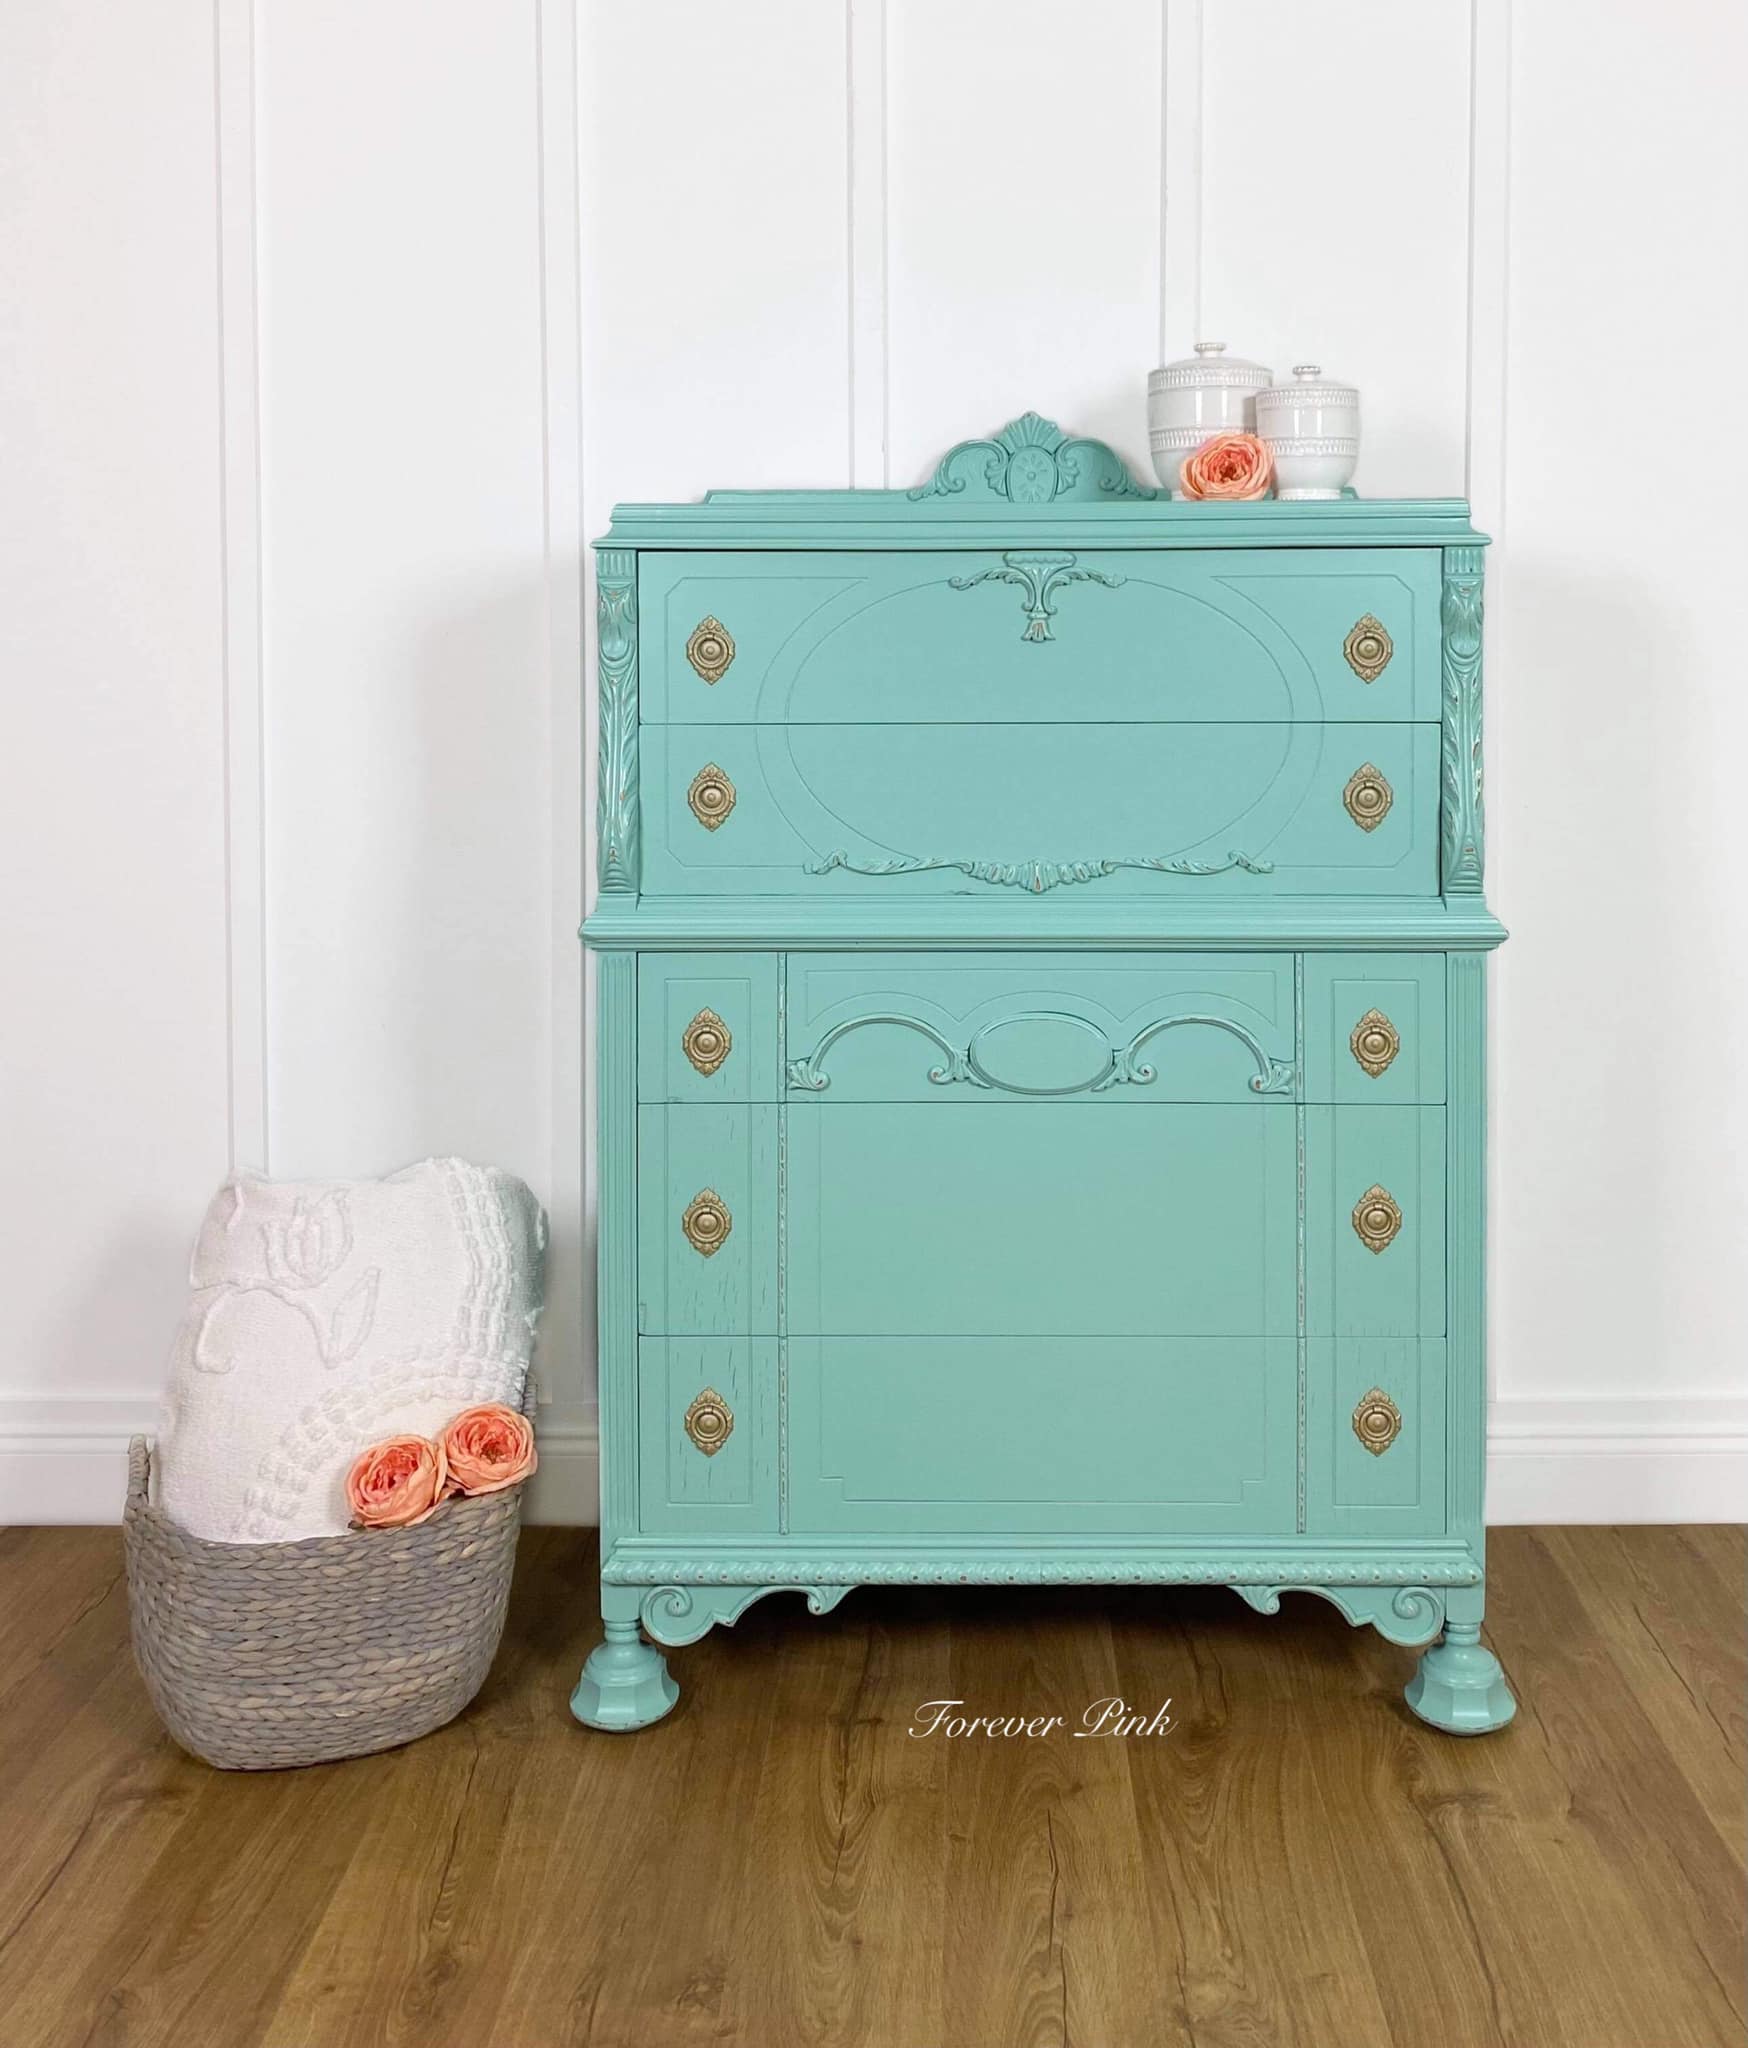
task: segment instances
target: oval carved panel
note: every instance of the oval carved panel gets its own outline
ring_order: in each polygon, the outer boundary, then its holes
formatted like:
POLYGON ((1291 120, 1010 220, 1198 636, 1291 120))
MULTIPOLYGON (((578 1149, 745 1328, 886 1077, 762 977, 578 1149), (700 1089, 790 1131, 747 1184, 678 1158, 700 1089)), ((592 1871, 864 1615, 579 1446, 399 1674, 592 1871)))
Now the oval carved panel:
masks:
POLYGON ((971 1077, 1010 1094, 1056 1096, 1092 1091, 1111 1077, 1115 1056, 1106 1034, 1088 1020, 1063 1012, 1014 1016, 985 1025, 970 1038, 964 1056, 971 1077), (1020 1033, 1018 1041, 1009 1041, 1006 1073, 996 1041, 1005 1033, 1020 1033), (1091 1046, 1091 1067, 1076 1079, 1077 1056, 1084 1056, 1084 1044, 1091 1046), (1062 1080, 1045 1081, 1045 1074, 1063 1073, 1062 1080), (993 1046, 998 1054, 993 1063, 989 1055, 993 1046))

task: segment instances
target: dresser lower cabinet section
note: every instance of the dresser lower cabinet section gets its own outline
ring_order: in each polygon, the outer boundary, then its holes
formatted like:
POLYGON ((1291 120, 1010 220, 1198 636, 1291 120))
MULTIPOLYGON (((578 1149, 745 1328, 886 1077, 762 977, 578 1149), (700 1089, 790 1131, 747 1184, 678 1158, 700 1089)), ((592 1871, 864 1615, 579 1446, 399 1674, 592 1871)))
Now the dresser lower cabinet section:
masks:
POLYGON ((1475 1084, 1449 1060, 1448 1018, 1479 1003, 1480 960, 1425 953, 992 953, 647 953, 610 960, 626 1011, 620 1064, 638 1092, 623 1151, 635 1188, 635 1331, 603 1370, 603 1435, 629 1446, 609 1512, 606 1598, 662 1641, 685 1641, 771 1585, 799 1584, 828 1605, 868 1578, 1222 1578, 1262 1604, 1300 1583, 1402 1641, 1426 1640, 1479 1582, 1479 1462, 1451 1463, 1451 1425, 1479 1427, 1479 1333, 1467 1318, 1457 1375, 1450 1362, 1453 1236, 1451 1122, 1475 1084))

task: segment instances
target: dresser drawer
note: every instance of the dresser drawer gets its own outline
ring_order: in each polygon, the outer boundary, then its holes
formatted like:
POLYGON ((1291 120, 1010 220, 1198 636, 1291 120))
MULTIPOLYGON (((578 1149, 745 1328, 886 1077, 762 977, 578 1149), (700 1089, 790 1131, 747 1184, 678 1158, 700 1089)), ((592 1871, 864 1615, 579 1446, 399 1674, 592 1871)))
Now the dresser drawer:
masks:
POLYGON ((640 1331, 651 1334, 737 1336, 774 1334, 777 1329, 777 1111, 769 1104, 717 1107, 682 1105, 645 1105, 638 1112, 638 1275, 640 1331))
POLYGON ((802 1338, 789 1342, 790 1529, 800 1532, 1233 1533, 1291 1529, 1295 1511, 1295 1347, 1292 1338, 1154 1339, 1079 1338, 1071 1342, 1024 1334, 1008 1338, 802 1338))
POLYGON ((1440 1107, 1311 1107, 1305 1111, 1306 1326, 1312 1337, 1442 1336, 1445 1331, 1445 1113, 1440 1107))
POLYGON ((640 1100, 697 1103, 773 1101, 778 1095, 778 960, 774 954, 716 954, 645 954, 638 961, 638 1087, 640 1100))
POLYGON ((901 904, 920 895, 1028 893, 1073 886, 1109 896, 1267 897, 1280 894, 1438 894, 1439 728, 1431 725, 1139 724, 644 727, 644 893, 651 895, 719 894, 860 897, 901 904))
POLYGON ((990 1104, 1071 1098, 1117 1112, 1168 1101, 1245 1104, 1292 1099, 1294 1050, 1293 955, 984 954, 940 955, 794 954, 787 968, 788 1092, 791 1100, 990 1104))
POLYGON ((641 714, 651 724, 1059 722, 1066 702, 1087 721, 1435 721, 1439 715, 1439 558, 1434 550, 1142 551, 1074 552, 1023 548, 975 553, 646 555, 640 564, 641 714))
POLYGON ((1348 1339, 1313 1338, 1307 1346, 1307 1453, 1306 1528, 1309 1535, 1435 1535, 1446 1527, 1446 1341, 1440 1338, 1348 1339))
POLYGON ((792 1104, 787 1113, 787 1322, 791 1334, 874 1336, 1291 1336, 1296 1328, 1295 1111, 1289 1103, 1201 1104, 1158 1102, 1120 1114, 1077 1102, 834 1103, 828 1099, 792 1104))
POLYGON ((1305 1091, 1308 1101, 1373 1105, 1444 1102, 1447 1094, 1445 1027, 1446 964, 1443 954, 1410 955, 1309 953, 1305 959, 1305 1091))
POLYGON ((645 1337, 638 1346, 639 1523, 644 1533, 764 1533, 777 1528, 777 1344, 773 1338, 645 1337))

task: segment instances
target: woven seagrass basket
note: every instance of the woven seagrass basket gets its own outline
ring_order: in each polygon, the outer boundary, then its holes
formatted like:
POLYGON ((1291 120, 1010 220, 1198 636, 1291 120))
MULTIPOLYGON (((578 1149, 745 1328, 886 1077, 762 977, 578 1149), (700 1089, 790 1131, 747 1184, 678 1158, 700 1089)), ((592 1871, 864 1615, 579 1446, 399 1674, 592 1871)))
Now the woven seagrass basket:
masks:
POLYGON ((522 1485, 475 1498, 451 1498, 422 1526, 252 1545, 205 1541, 179 1528, 150 1499, 148 1442, 139 1436, 130 1443, 124 1539, 134 1654, 152 1701, 176 1741, 209 1764, 226 1769, 273 1769, 343 1759, 404 1744, 447 1723, 469 1704, 485 1680, 502 1632, 519 1531, 522 1485))

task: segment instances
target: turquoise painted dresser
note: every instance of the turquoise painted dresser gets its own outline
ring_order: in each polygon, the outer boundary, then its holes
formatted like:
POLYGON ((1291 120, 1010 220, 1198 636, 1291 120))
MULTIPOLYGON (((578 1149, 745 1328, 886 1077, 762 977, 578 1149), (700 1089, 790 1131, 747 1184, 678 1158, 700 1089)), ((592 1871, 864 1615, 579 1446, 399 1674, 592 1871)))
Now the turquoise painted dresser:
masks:
POLYGON ((645 1726, 677 1697, 662 1656, 774 1590, 800 1590, 818 1614, 866 1583, 1222 1583, 1264 1614, 1301 1588, 1421 1655, 1406 1697, 1428 1722, 1462 1733, 1502 1726, 1514 1705, 1482 1624, 1484 961, 1503 933, 1482 899, 1481 537, 1458 501, 1177 505, 1136 484, 1110 449, 1031 416, 959 446, 913 491, 716 492, 699 505, 621 507, 598 551, 600 896, 584 935, 599 956, 600 1383, 604 1642, 589 1655, 572 1707, 594 1728, 645 1726))

